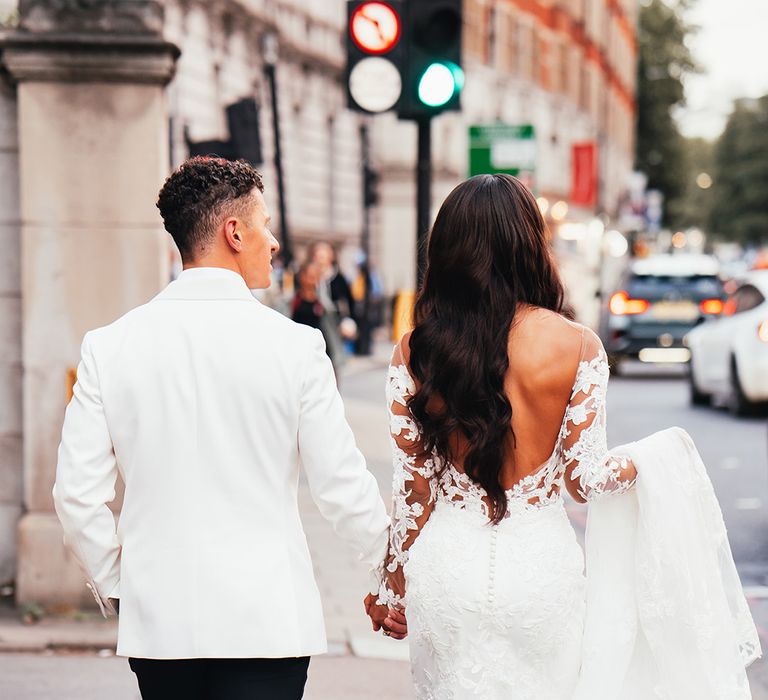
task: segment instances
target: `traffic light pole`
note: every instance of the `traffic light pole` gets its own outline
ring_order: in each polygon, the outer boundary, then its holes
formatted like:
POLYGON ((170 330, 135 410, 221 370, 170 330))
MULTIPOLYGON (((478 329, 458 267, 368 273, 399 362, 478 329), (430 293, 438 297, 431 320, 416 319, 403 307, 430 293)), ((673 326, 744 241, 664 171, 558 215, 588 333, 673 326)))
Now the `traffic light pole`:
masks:
POLYGON ((416 120, 418 131, 417 169, 417 232, 416 241, 417 281, 417 291, 421 288, 426 266, 427 238, 430 223, 432 166, 431 157, 431 115, 421 115, 416 120))
POLYGON ((274 162, 277 183, 281 246, 281 256, 287 269, 293 261, 293 252, 286 211, 284 179, 283 174, 277 87, 276 72, 276 65, 272 62, 266 62, 264 68, 270 92, 274 146, 274 162))
POLYGON ((364 292, 362 312, 358 320, 358 337, 356 345, 356 355, 371 355, 370 293, 371 279, 370 255, 371 203, 369 199, 368 186, 366 179, 370 166, 370 142, 368 125, 363 122, 360 126, 360 134, 363 192, 363 214, 361 242, 361 246, 364 258, 364 262, 360 270, 364 277, 364 292))

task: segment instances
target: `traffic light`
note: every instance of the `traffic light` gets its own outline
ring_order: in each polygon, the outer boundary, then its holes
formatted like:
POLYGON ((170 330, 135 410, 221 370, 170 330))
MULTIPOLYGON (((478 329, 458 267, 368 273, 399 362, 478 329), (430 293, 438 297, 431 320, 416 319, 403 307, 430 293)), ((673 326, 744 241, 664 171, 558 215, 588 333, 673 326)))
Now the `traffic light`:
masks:
POLYGON ((371 168, 370 166, 365 166, 363 173, 364 194, 363 201, 365 207, 375 206, 379 200, 378 188, 379 184, 379 173, 371 168))
POLYGON ((403 3, 399 0, 349 0, 347 4, 348 20, 346 38, 347 60, 346 69, 348 106, 352 109, 369 113, 378 113, 390 110, 398 103, 402 92, 401 64, 402 60, 403 3))
POLYGON ((403 88, 397 115, 404 120, 433 115, 445 111, 460 109, 460 96, 464 83, 464 75, 461 66, 462 26, 462 0, 413 0, 407 3, 406 14, 402 32, 402 72, 403 88))

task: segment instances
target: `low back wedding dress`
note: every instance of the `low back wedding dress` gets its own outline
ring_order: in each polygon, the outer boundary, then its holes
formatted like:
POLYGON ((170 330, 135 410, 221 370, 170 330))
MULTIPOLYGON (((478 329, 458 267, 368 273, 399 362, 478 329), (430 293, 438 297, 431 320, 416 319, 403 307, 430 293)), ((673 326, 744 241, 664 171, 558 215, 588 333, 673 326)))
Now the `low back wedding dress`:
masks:
MULTIPOLYGON (((484 489, 453 463, 445 463, 424 448, 420 431, 408 408, 408 400, 417 390, 401 346, 396 347, 389 370, 387 392, 394 459, 393 510, 389 552, 383 567, 380 601, 393 606, 404 606, 408 620, 412 673, 418 700, 570 700, 575 697, 583 660, 588 595, 583 552, 565 510, 562 492, 567 478, 575 484, 581 497, 589 502, 628 493, 636 488, 636 471, 627 455, 608 452, 606 436, 606 393, 609 374, 608 362, 600 340, 592 331, 564 319, 572 331, 581 332, 581 351, 570 397, 549 459, 505 491, 509 510, 498 524, 491 523, 490 501, 484 489)), ((547 438, 514 430, 517 443, 547 438)), ((661 692, 644 699, 668 697, 661 692)), ((605 700, 593 693, 589 700, 605 700)), ((622 629, 610 631, 621 637, 622 629)))

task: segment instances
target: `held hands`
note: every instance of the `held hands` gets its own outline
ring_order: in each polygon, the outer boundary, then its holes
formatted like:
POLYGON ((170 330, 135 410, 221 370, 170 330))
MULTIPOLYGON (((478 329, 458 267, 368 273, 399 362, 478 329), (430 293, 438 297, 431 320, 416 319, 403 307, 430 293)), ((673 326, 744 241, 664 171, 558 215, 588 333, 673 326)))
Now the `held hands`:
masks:
POLYGON ((366 614, 371 618, 373 630, 378 631, 382 629, 385 636, 400 640, 407 636, 407 621, 404 611, 391 608, 385 605, 377 605, 377 596, 373 594, 369 594, 364 600, 366 614))

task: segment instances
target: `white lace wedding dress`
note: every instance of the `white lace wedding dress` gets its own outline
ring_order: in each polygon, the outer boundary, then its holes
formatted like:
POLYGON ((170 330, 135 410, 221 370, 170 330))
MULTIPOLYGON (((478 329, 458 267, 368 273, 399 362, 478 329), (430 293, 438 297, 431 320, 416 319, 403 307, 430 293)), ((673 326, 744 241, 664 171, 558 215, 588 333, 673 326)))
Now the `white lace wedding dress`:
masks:
POLYGON ((405 607, 408 621, 413 679, 418 700, 751 700, 745 666, 761 655, 760 643, 734 564, 720 508, 700 457, 686 431, 674 427, 608 452, 606 437, 606 393, 609 371, 603 345, 594 333, 582 328, 582 350, 571 394, 551 456, 542 466, 507 491, 508 515, 497 525, 490 523, 487 493, 453 464, 445 464, 424 449, 421 434, 406 405, 416 388, 398 345, 389 369, 387 388, 394 459, 393 510, 389 550, 381 569, 380 603, 405 607), (586 541, 588 581, 584 575, 584 556, 565 511, 561 493, 568 478, 590 504, 586 541))
POLYGON ((589 500, 602 493, 625 491, 633 487, 634 469, 627 469, 627 457, 609 455, 606 442, 605 397, 609 372, 605 354, 597 335, 583 330, 582 353, 568 406, 551 456, 541 467, 507 492, 509 512, 497 526, 490 523, 486 492, 452 464, 441 464, 435 456, 424 451, 418 429, 407 408, 407 401, 416 389, 398 345, 389 370, 387 391, 394 453, 393 521, 379 601, 406 607, 414 684, 418 700, 529 700, 567 700, 575 688, 581 665, 585 602, 584 556, 564 508, 562 493, 565 477, 578 481, 580 493, 589 500))

